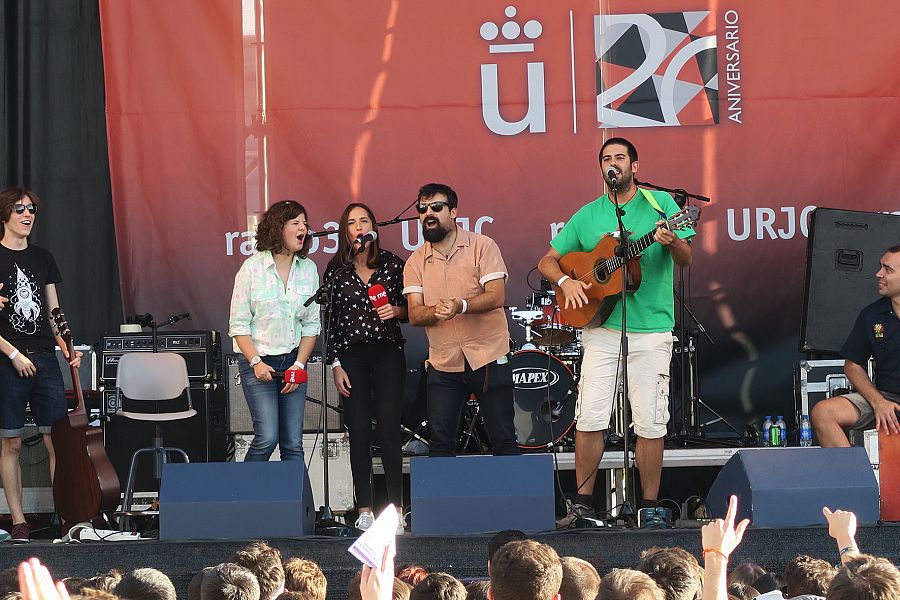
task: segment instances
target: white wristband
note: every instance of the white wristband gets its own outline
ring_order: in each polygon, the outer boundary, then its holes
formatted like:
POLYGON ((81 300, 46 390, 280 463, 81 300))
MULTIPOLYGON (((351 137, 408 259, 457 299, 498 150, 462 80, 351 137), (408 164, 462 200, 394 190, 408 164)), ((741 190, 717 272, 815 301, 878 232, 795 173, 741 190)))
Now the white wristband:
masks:
POLYGON ((14 349, 8 356, 8 357, 11 361, 15 359, 20 353, 18 349, 14 349))
POLYGON ((561 287, 562 283, 568 279, 570 279, 571 278, 567 275, 563 275, 557 282, 557 286, 560 287, 561 287))
POLYGON ((300 361, 295 361, 292 365, 302 370, 305 370, 305 363, 301 363, 300 361))
POLYGON ((335 359, 331 364, 330 366, 332 370, 337 367, 341 366, 341 362, 339 360, 335 359))
POLYGON ((461 299, 461 307, 460 314, 462 314, 466 313, 468 308, 468 304, 466 300, 465 299, 461 299))

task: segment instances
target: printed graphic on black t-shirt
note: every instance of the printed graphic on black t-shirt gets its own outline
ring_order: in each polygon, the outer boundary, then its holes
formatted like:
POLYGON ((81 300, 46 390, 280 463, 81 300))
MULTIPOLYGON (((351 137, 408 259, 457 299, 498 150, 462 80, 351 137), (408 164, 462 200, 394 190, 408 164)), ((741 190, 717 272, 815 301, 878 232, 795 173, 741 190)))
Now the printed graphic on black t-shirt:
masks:
POLYGON ((11 250, 0 244, 0 281, 4 284, 0 294, 10 299, 0 313, 0 334, 21 351, 30 350, 49 350, 54 348, 55 342, 48 319, 44 289, 47 284, 61 282, 61 276, 57 265, 51 254, 45 249, 30 244, 25 250, 11 250))

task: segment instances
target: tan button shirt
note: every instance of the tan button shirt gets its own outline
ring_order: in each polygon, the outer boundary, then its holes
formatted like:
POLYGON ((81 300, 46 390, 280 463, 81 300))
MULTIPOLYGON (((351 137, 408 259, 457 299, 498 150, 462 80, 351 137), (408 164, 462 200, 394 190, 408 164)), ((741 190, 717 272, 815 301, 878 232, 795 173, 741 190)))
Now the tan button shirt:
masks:
MULTIPOLYGON (((497 244, 491 238, 463 230, 457 226, 456 246, 447 258, 434 250, 431 243, 427 242, 413 253, 407 261, 404 270, 404 295, 422 293, 426 307, 436 305, 440 300, 452 298, 469 299, 484 292, 484 285, 490 281, 509 277, 497 244)), ((448 372, 463 372, 466 361, 474 371, 509 353, 509 332, 505 313, 502 307, 480 314, 459 314, 449 321, 441 321, 426 328, 429 344, 428 362, 437 370, 448 372)))

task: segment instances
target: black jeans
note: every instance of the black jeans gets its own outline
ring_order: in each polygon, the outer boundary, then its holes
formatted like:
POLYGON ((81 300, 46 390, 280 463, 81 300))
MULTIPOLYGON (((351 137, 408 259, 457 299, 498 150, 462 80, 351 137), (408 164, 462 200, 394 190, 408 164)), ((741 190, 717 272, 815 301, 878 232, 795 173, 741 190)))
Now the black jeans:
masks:
POLYGON ((429 365, 427 372, 427 407, 430 435, 430 456, 455 456, 460 421, 462 410, 470 394, 475 394, 491 440, 494 455, 520 455, 514 423, 512 366, 508 361, 504 364, 491 363, 474 371, 466 362, 464 372, 450 372, 438 371, 429 365))
POLYGON ((342 353, 341 363, 350 380, 351 396, 343 399, 345 422, 349 430, 351 469, 357 506, 373 507, 372 462, 373 427, 372 420, 374 415, 385 476, 388 500, 399 507, 403 504, 402 483, 401 415, 406 365, 404 351, 394 342, 379 340, 371 342, 361 342, 353 345, 342 353))

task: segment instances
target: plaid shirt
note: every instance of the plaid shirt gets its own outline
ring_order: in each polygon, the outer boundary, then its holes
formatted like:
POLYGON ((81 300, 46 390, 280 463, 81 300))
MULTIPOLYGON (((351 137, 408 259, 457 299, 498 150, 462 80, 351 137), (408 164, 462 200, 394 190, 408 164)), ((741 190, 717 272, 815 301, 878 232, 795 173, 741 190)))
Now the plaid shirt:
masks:
MULTIPOLYGON (((311 259, 302 259, 295 255, 286 287, 276 271, 276 264, 270 251, 264 251, 247 258, 237 273, 231 303, 229 326, 229 336, 249 335, 260 355, 265 356, 287 353, 298 347, 301 338, 317 336, 320 331, 319 305, 314 303, 307 307, 302 304, 318 290, 319 280, 316 264, 311 259)), ((235 352, 240 352, 235 342, 235 352)))

